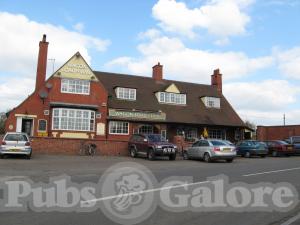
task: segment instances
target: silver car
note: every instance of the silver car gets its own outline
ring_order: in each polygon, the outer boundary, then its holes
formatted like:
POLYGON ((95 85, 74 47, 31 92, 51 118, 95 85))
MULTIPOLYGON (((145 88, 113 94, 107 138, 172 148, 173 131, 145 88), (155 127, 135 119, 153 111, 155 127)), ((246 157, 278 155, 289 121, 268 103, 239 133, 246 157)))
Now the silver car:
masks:
POLYGON ((210 162, 214 160, 225 160, 228 162, 232 162, 233 160, 236 156, 236 151, 235 146, 229 144, 229 143, 222 140, 212 139, 202 139, 204 140, 199 140, 197 141, 190 147, 185 151, 184 152, 184 159, 201 159, 205 161, 206 162, 210 162))
POLYGON ((0 148, 0 154, 1 158, 5 155, 22 155, 26 156, 27 160, 31 158, 32 150, 29 137, 26 133, 11 132, 7 132, 9 133, 6 133, 1 143, 0 148))

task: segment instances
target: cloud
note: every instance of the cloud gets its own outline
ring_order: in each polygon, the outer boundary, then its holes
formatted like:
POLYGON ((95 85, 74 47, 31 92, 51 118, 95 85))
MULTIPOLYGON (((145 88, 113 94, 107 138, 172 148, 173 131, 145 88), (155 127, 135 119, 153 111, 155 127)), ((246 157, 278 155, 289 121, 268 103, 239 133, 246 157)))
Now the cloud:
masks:
POLYGON ((300 92, 300 88, 291 84, 285 80, 264 80, 259 82, 237 82, 227 83, 223 85, 224 94, 233 105, 234 105, 236 109, 250 110, 265 111, 272 111, 281 110, 292 104, 296 102, 297 96, 300 92))
MULTIPOLYGON (((101 52, 105 51, 109 45, 111 41, 101 39, 73 31, 68 30, 61 26, 56 26, 46 23, 39 23, 30 19, 23 15, 4 12, 0 12, 0 78, 5 76, 0 87, 0 110, 4 110, 16 106, 27 95, 34 89, 34 82, 36 71, 36 67, 38 52, 38 44, 41 39, 43 34, 47 34, 47 40, 50 42, 48 52, 48 59, 55 58, 55 69, 67 61, 75 52, 80 51, 89 64, 91 60, 88 50, 91 48, 101 52)), ((52 66, 48 65, 48 72, 52 71, 52 66)))
POLYGON ((274 54, 277 59, 278 63, 278 67, 283 75, 286 77, 300 80, 300 47, 294 47, 294 48, 284 51, 277 49, 274 50, 274 54))
POLYGON ((117 58, 107 63, 106 65, 109 69, 116 68, 135 74, 150 75, 152 66, 158 62, 164 65, 164 70, 165 78, 202 83, 208 83, 211 75, 214 69, 220 68, 223 75, 223 80, 228 80, 237 78, 241 78, 257 70, 269 67, 273 62, 273 57, 267 56, 252 58, 241 52, 234 52, 230 51, 226 52, 211 51, 198 49, 192 49, 187 47, 177 38, 171 38, 164 36, 160 36, 138 45, 138 50, 141 54, 141 57, 135 58, 125 56, 117 58))
POLYGON ((73 27, 76 31, 81 32, 83 31, 84 27, 84 23, 80 22, 78 23, 76 23, 73 27))
POLYGON ((211 34, 224 38, 231 36, 240 35, 245 33, 247 24, 249 23, 251 19, 246 13, 246 8, 254 2, 253 0, 212 0, 208 1, 203 5, 197 8, 189 9, 185 3, 174 0, 160 0, 153 6, 152 11, 153 17, 159 21, 159 24, 164 30, 185 35, 191 38, 195 37, 195 29, 206 29, 211 34))

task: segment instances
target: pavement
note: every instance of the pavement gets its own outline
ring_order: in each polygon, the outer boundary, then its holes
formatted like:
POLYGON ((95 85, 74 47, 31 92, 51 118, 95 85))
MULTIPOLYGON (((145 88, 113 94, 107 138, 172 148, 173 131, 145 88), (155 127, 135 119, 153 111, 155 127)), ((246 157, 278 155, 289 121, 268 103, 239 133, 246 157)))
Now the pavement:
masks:
MULTIPOLYGON (((201 182, 206 181, 208 177, 216 176, 222 174, 229 177, 230 182, 242 182, 253 184, 264 182, 278 183, 281 182, 287 182, 293 185, 300 194, 300 156, 273 158, 274 157, 260 158, 238 158, 232 163, 217 162, 215 163, 205 163, 201 161, 193 160, 184 160, 180 159, 173 161, 162 159, 151 161, 141 158, 119 157, 110 157, 98 156, 94 157, 82 156, 56 156, 34 155, 31 160, 26 160, 19 157, 8 158, 0 160, 0 182, 9 180, 24 179, 28 178, 35 182, 48 182, 49 178, 65 174, 69 175, 73 182, 81 183, 84 182, 97 182, 107 168, 121 162, 136 162, 148 168, 159 182, 171 176, 193 176, 193 182, 201 182)), ((300 225, 300 203, 295 208, 287 212, 194 212, 190 211, 180 212, 170 212, 160 207, 156 208, 152 215, 140 224, 154 224, 191 225, 195 224, 210 225, 300 225)), ((35 212, 31 210, 24 212, 0 212, 0 225, 53 225, 79 225, 83 224, 94 225, 110 225, 115 223, 104 215, 104 213, 99 209, 95 212, 35 212)))

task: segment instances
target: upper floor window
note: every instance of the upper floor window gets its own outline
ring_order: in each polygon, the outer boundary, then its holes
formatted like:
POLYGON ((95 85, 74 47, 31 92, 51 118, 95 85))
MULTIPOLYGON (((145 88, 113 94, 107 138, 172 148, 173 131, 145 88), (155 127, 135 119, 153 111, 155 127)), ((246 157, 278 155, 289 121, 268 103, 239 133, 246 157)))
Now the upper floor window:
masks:
POLYGON ((136 100, 136 89, 128 88, 118 87, 117 86, 116 91, 117 98, 121 99, 130 100, 136 100))
POLYGON ((186 103, 186 94, 171 93, 167 92, 159 92, 158 95, 158 99, 160 103, 164 103, 175 104, 185 105, 186 103))
POLYGON ((65 79, 64 79, 62 79, 61 82, 61 92, 64 93, 69 93, 80 94, 89 95, 90 91, 90 81, 86 80, 65 79))
POLYGON ((202 97, 202 100, 206 107, 211 108, 220 108, 220 98, 212 97, 202 97))

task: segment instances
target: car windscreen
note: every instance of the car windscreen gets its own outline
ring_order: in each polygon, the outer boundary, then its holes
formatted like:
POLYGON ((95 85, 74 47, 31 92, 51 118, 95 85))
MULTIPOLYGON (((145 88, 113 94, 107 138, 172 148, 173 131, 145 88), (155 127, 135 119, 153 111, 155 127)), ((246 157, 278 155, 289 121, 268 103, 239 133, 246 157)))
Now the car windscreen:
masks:
POLYGON ((292 137, 293 144, 294 143, 300 143, 300 137, 296 136, 298 137, 292 137))
POLYGON ((213 146, 221 146, 230 145, 226 143, 225 142, 216 140, 211 140, 213 141, 210 141, 213 146))
POLYGON ((162 142, 167 141, 160 135, 149 135, 147 136, 149 141, 152 142, 162 142))
POLYGON ((276 143, 283 145, 288 145, 288 143, 284 141, 276 141, 276 143))
POLYGON ((25 136, 27 135, 21 134, 7 134, 4 140, 7 141, 28 141, 27 137, 25 136))

